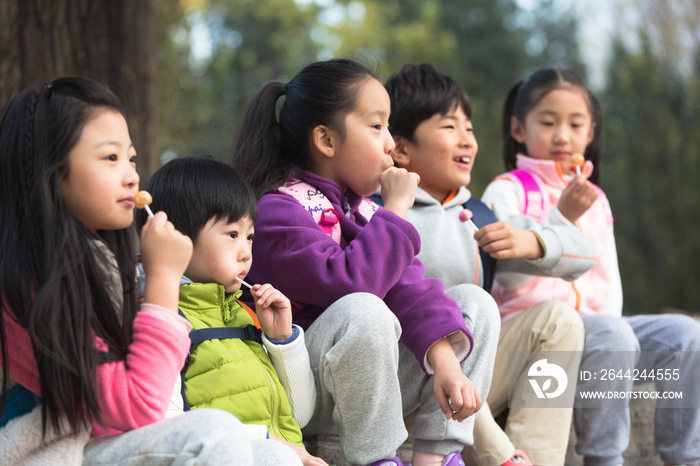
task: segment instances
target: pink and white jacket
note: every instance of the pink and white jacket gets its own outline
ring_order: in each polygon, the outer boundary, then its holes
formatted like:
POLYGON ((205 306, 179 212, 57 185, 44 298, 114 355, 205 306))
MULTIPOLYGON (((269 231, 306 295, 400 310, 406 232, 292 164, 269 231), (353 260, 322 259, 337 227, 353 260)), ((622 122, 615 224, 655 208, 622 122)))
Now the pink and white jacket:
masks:
MULTIPOLYGON (((613 228, 613 218, 607 199, 602 191, 598 188, 598 199, 574 224, 593 244, 596 251, 596 265, 576 280, 568 282, 558 278, 542 277, 514 272, 497 272, 492 294, 498 304, 503 321, 540 302, 553 299, 564 302, 583 314, 595 314, 622 315, 622 291, 613 228)), ((557 205, 562 192, 574 176, 562 174, 558 164, 553 161, 536 159, 518 153, 517 168, 531 174, 537 188, 524 188, 520 179, 511 172, 497 177, 486 189, 481 201, 491 207, 499 220, 508 222, 511 217, 524 214, 536 219, 544 226, 572 224, 558 210, 557 205)), ((593 168, 591 161, 586 161, 582 172, 589 177, 593 168)))
MULTIPOLYGON (((153 304, 143 303, 133 322, 133 339, 125 360, 100 364, 97 369, 97 389, 100 398, 99 402, 105 426, 94 425, 92 437, 132 430, 164 419, 174 385, 188 353, 190 345, 189 332, 192 326, 175 312, 153 304)), ((12 379, 40 396, 39 378, 30 338, 27 331, 19 325, 3 303, 2 314, 7 344, 8 372, 12 379)), ((105 348, 104 342, 96 336, 95 343, 97 347, 105 348)))

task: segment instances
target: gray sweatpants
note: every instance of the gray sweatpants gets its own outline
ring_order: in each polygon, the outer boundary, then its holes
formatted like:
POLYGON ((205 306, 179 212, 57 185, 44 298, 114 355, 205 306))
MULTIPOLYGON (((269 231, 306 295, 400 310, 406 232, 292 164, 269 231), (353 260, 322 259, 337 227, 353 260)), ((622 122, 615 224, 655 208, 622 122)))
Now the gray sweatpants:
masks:
MULTIPOLYGON (((600 373, 602 369, 611 369, 635 367, 640 371, 662 369, 678 363, 677 358, 668 358, 668 353, 659 353, 664 357, 640 358, 640 352, 659 352, 700 351, 700 324, 694 319, 681 315, 641 315, 632 317, 598 316, 582 316, 586 334, 584 351, 580 369, 600 373)), ((610 466, 623 464, 622 452, 628 447, 630 428, 629 400, 618 400, 617 408, 575 408, 574 421, 578 440, 576 450, 583 455, 585 466, 610 466)), ((700 457, 700 409, 682 408, 661 408, 658 400, 654 418, 655 446, 663 461, 673 464, 697 464, 700 457)), ((600 378, 578 383, 578 391, 629 391, 633 389, 634 381, 623 378, 601 381, 600 378)), ((685 389, 695 389, 694 393, 683 393, 683 397, 696 399, 700 394, 700 367, 682 374, 685 389)), ((665 391, 664 382, 656 380, 656 390, 665 391)))
MULTIPOLYGON (((303 430, 306 435, 338 431, 342 453, 348 462, 361 465, 395 456, 396 450, 408 437, 402 418, 420 406, 414 429, 414 450, 442 454, 458 451, 473 441, 474 415, 461 423, 446 419, 434 397, 432 379, 424 373, 414 355, 400 342, 401 328, 397 319, 380 298, 366 293, 355 293, 342 298, 326 309, 305 334, 306 342, 317 387, 317 402, 313 418, 303 430)), ((461 365, 462 371, 474 383, 483 400, 489 391, 500 326, 500 319, 497 307, 490 295, 476 285, 460 285, 447 290, 446 294, 456 301, 463 313, 466 325, 474 336, 474 348, 471 354, 461 365)), ((425 326, 431 325, 427 317, 425 326)))
POLYGON ((84 448, 83 465, 98 466, 114 465, 125 466, 198 466, 202 465, 215 466, 301 466, 301 460, 291 448, 279 442, 271 440, 249 440, 239 420, 227 412, 215 409, 198 409, 157 423, 117 435, 101 437, 89 441, 84 448))

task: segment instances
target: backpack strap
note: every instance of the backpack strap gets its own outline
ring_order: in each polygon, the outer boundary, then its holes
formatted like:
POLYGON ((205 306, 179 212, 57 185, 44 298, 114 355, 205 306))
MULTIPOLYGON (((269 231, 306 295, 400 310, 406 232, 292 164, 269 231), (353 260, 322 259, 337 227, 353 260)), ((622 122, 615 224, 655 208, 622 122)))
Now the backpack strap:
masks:
MULTIPOLYGON (((496 223, 498 220, 494 213, 482 202, 478 198, 471 197, 463 205, 464 209, 468 209, 473 213, 472 220, 478 228, 492 223, 496 223)), ((484 279, 483 287, 485 291, 490 292, 491 290, 495 274, 496 266, 497 261, 479 245, 479 253, 483 269, 484 279)))
POLYGON ((545 201, 541 188, 532 174, 522 169, 517 169, 509 172, 506 175, 509 179, 518 181, 518 185, 522 188, 521 207, 521 212, 525 215, 535 219, 540 223, 544 217, 545 201))
MULTIPOLYGON (((190 407, 187 401, 185 390, 185 377, 190 361, 190 356, 192 351, 197 344, 205 341, 219 339, 217 340, 236 338, 243 340, 251 340, 256 342, 262 344, 262 331, 254 325, 248 325, 245 327, 217 327, 192 330, 189 335, 191 341, 191 345, 183 367, 180 373, 181 377, 181 392, 184 411, 189 411, 190 407)), ((178 307, 178 312, 182 317, 186 318, 183 312, 178 307)))
POLYGON ((341 229, 339 221, 339 215, 323 192, 310 184, 298 179, 289 179, 282 186, 277 189, 278 192, 294 198, 310 213, 323 232, 332 238, 336 243, 340 244, 341 234, 341 229))
POLYGON ((41 398, 30 390, 21 385, 17 384, 8 390, 5 395, 5 402, 0 420, 0 428, 5 426, 10 420, 24 415, 32 411, 34 407, 41 403, 41 398))

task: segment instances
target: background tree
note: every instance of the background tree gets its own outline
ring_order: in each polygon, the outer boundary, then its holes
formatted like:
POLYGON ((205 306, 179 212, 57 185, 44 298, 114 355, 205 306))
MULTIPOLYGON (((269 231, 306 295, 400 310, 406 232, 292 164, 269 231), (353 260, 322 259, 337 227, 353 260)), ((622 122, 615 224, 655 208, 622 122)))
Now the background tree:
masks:
POLYGON ((125 102, 129 116, 130 132, 139 156, 137 168, 144 180, 157 168, 158 107, 159 103, 156 48, 157 44, 157 0, 54 0, 50 1, 32 0, 0 0, 0 103, 0 113, 4 110, 11 97, 23 89, 61 76, 76 75, 94 78, 110 86, 125 102))

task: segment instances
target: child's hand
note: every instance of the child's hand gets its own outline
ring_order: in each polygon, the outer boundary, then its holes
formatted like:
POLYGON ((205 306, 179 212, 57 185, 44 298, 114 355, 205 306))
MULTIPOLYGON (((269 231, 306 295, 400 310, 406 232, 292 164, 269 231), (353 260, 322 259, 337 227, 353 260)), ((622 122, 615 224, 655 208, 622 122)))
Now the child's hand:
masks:
POLYGON ((298 445, 276 437, 270 434, 270 439, 273 440, 278 441, 288 446, 294 450, 300 458, 304 466, 329 466, 323 459, 310 455, 306 449, 298 445))
POLYGON ((496 222, 485 226, 481 228, 475 233, 474 237, 480 246, 494 258, 499 260, 504 259, 513 259, 524 258, 532 260, 540 258, 544 255, 544 250, 537 237, 533 232, 521 230, 513 226, 506 222, 496 222))
POLYGON ((268 338, 275 341, 285 341, 293 335, 291 306, 289 299, 285 297, 282 293, 268 284, 261 285, 256 283, 251 290, 252 295, 256 298, 256 312, 263 331, 268 338))
POLYGON ((144 294, 144 302, 155 304, 177 311, 180 279, 186 269, 192 256, 193 244, 189 237, 185 236, 175 229, 172 223, 167 220, 167 215, 162 211, 156 213, 154 217, 148 218, 141 230, 141 257, 144 270, 146 274, 146 286, 144 294))
POLYGON ((580 175, 571 181, 563 191, 558 204, 558 209, 570 222, 575 223, 577 219, 587 211, 590 206, 594 203, 598 196, 597 192, 591 183, 589 183, 584 175, 580 175))
POLYGON ((462 373, 460 365, 448 340, 444 338, 433 345, 428 352, 428 358, 435 371, 433 383, 434 393, 440 407, 447 419, 453 419, 460 422, 474 414, 481 408, 482 400, 474 384, 462 373))
POLYGON ((420 181, 420 177, 417 173, 409 172, 405 169, 392 166, 382 172, 380 176, 381 194, 384 204, 384 208, 395 213, 404 219, 407 212, 412 206, 415 200, 418 185, 420 181))

